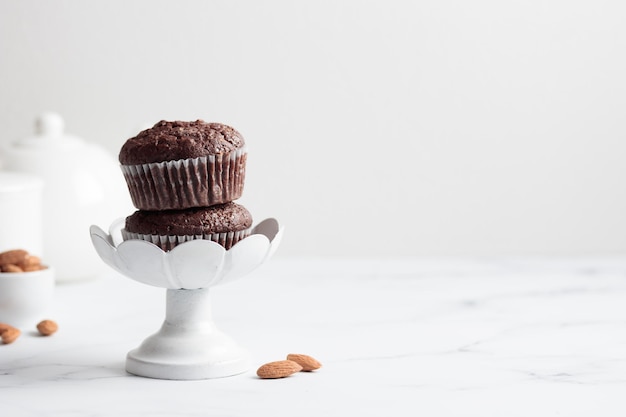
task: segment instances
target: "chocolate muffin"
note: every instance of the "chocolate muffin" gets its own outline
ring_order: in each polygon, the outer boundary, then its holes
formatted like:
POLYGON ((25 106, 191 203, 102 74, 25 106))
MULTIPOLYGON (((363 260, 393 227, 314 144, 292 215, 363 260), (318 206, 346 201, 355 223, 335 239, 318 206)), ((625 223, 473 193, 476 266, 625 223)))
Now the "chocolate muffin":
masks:
POLYGON ((175 210, 196 207, 205 207, 237 200, 242 195, 245 177, 245 169, 247 154, 244 138, 238 131, 231 127, 220 123, 211 123, 197 120, 192 122, 178 121, 160 121, 150 128, 127 140, 120 150, 119 160, 134 206, 141 210, 175 210))
POLYGON ((126 218, 125 227, 122 231, 123 240, 138 239, 149 241, 155 244, 165 251, 169 251, 179 244, 193 239, 205 239, 214 241, 228 249, 250 234, 252 223, 252 217, 246 208, 234 202, 209 207, 195 208, 183 210, 153 211, 147 211, 139 210, 126 218))

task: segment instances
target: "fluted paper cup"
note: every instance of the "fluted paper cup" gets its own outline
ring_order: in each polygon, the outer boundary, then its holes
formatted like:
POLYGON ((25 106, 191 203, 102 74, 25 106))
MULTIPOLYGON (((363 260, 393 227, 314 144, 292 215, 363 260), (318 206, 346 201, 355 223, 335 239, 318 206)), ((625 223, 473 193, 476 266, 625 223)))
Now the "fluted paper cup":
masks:
POLYGON ((245 230, 232 232, 194 235, 160 235, 144 234, 129 232, 125 229, 121 230, 123 240, 142 240, 150 242, 156 245, 165 251, 169 251, 178 245, 185 242, 197 239, 202 239, 214 241, 222 246, 227 250, 241 240, 249 236, 251 232, 251 227, 245 230))
POLYGON ((205 207, 229 202, 240 198, 243 192, 247 154, 246 147, 228 153, 211 155, 204 157, 135 165, 122 165, 121 167, 134 206, 141 210, 163 210, 184 209, 196 207, 205 207))

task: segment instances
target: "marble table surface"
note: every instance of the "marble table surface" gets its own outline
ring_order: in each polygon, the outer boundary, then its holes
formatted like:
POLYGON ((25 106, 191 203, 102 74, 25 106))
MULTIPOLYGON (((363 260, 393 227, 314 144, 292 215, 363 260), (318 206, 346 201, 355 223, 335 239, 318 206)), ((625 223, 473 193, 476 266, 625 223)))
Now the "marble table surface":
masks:
POLYGON ((126 353, 159 328, 164 318, 165 290, 133 282, 110 270, 90 282, 57 285, 52 316, 60 325, 58 333, 46 339, 27 329, 14 344, 0 346, 0 416, 347 416, 626 416, 626 259, 495 260, 426 259, 404 260, 288 260, 276 258, 242 280, 213 289, 211 293, 215 323, 250 352, 253 360, 249 372, 228 378, 194 381, 158 380, 128 375, 123 368, 126 353), (324 364, 320 370, 276 380, 260 380, 254 372, 263 363, 284 358, 287 353, 308 353, 324 364))

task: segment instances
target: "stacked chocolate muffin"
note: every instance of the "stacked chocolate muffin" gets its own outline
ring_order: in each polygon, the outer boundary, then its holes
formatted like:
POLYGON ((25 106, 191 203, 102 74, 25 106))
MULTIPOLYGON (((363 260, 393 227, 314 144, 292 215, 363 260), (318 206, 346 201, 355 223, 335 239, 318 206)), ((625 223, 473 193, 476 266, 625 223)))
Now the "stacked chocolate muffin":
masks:
POLYGON ((173 121, 161 121, 126 141, 119 152, 119 160, 134 205, 138 210, 127 218, 122 234, 124 240, 135 239, 147 240, 168 251, 183 242, 196 239, 209 239, 228 249, 251 233, 252 217, 246 208, 233 202, 241 196, 243 191, 247 153, 244 139, 240 133, 232 127, 219 123, 209 123, 198 120, 193 122, 173 121))

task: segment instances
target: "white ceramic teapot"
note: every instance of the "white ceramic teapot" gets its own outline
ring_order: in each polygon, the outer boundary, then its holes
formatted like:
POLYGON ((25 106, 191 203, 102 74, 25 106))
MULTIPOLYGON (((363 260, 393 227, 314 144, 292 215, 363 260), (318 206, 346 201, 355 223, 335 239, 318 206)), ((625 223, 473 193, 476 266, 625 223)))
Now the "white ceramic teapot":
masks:
POLYGON ((38 175, 44 180, 43 201, 43 259, 55 268, 57 281, 74 281, 93 277, 101 271, 102 264, 90 243, 89 227, 93 224, 109 224, 117 218, 129 214, 134 210, 117 160, 104 149, 74 136, 64 134, 64 120, 56 113, 46 113, 39 116, 36 121, 35 136, 11 143, 2 150, 1 165, 3 170, 24 172, 38 175))

